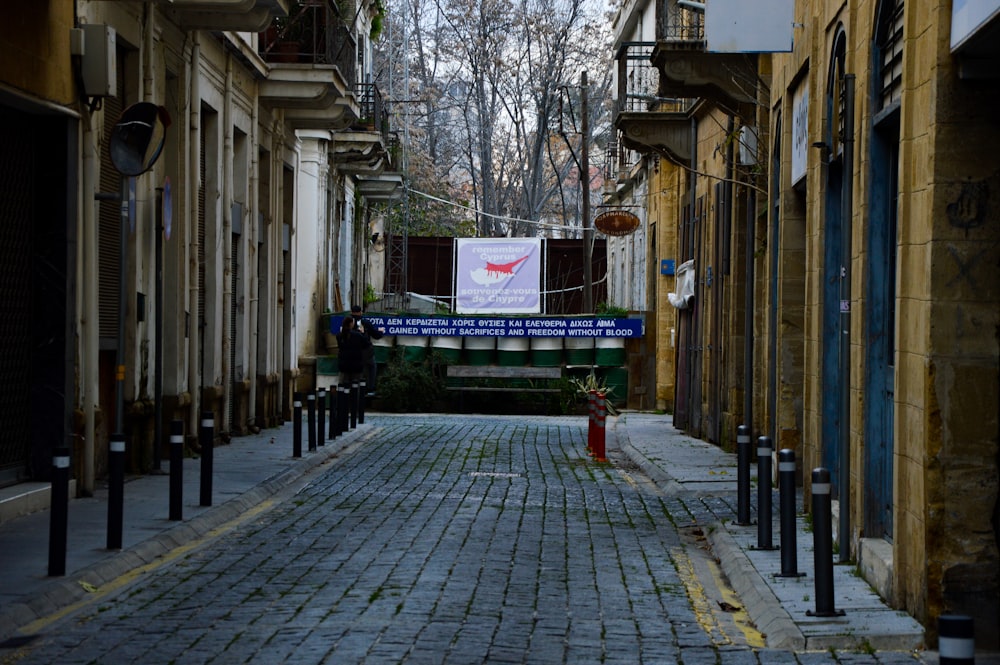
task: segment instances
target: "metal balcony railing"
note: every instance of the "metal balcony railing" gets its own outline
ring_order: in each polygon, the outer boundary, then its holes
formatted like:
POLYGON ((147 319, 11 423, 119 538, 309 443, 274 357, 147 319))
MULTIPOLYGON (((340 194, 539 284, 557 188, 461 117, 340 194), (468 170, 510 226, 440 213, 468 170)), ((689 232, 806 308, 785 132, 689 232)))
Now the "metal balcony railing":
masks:
POLYGON ((705 38, 704 31, 704 12, 681 4, 676 0, 658 0, 656 22, 657 20, 657 39, 661 41, 685 43, 695 46, 702 44, 705 38))
POLYGON ((650 58, 656 44, 652 42, 626 42, 621 45, 616 56, 618 80, 617 103, 616 113, 650 111, 650 103, 655 101, 658 89, 659 71, 652 65, 650 58))
POLYGON ((352 90, 357 82, 356 40, 336 3, 329 0, 300 0, 288 17, 277 17, 267 30, 259 34, 258 52, 265 61, 273 63, 295 63, 321 65, 335 65, 352 90))
POLYGON ((659 96, 659 69, 651 63, 650 57, 656 45, 652 42, 624 42, 616 55, 618 70, 618 91, 615 113, 656 112, 681 112, 686 110, 697 100, 681 98, 667 98, 659 96))
POLYGON ((359 108, 359 118, 355 125, 376 130, 381 133, 384 145, 389 145, 389 113, 379 89, 375 83, 362 83, 357 85, 357 91, 356 95, 359 108))

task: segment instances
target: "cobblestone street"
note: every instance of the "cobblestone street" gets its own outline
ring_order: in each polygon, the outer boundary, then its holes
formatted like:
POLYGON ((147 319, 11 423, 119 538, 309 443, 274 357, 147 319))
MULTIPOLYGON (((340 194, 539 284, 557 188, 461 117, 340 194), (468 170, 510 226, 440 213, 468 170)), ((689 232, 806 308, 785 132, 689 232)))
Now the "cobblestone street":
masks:
POLYGON ((136 576, 134 583, 52 624, 19 649, 0 654, 4 663, 453 663, 685 663, 914 663, 915 657, 904 652, 796 654, 754 647, 752 634, 711 610, 689 569, 697 567, 698 553, 676 528, 690 519, 682 499, 666 496, 613 455, 610 464, 598 464, 586 458, 586 421, 579 418, 529 418, 373 415, 371 431, 350 450, 314 474, 306 486, 272 507, 223 530, 199 547, 136 576))

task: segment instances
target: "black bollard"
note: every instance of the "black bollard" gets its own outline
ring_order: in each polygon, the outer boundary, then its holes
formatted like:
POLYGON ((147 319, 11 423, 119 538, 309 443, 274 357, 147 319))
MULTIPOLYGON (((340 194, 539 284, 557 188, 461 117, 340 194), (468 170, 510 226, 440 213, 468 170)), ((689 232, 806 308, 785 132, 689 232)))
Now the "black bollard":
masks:
POLYGON ((324 388, 319 388, 317 392, 317 446, 324 446, 326 438, 326 407, 327 395, 324 388))
POLYGON ((59 447, 53 453, 52 463, 50 499, 51 504, 50 515, 48 570, 49 576, 60 576, 65 575, 66 565, 69 488, 70 453, 67 447, 59 447))
POLYGON ((752 454, 750 427, 745 425, 740 425, 737 429, 738 476, 737 495, 737 525, 746 526, 751 524, 751 489, 750 474, 752 454))
POLYGON ((350 412, 350 429, 354 429, 357 427, 358 419, 358 407, 359 385, 359 381, 353 380, 349 390, 350 412))
POLYGON ((301 393, 294 391, 293 398, 293 458, 302 458, 302 410, 301 393))
POLYGON ((169 520, 178 521, 183 520, 183 456, 184 434, 183 421, 179 420, 171 420, 170 435, 169 505, 169 520))
POLYGON ((795 475, 796 465, 794 449, 782 449, 779 453, 779 497, 780 531, 781 569, 780 577, 798 577, 803 575, 797 571, 797 539, 795 501, 795 475))
POLYGON ((812 470, 812 499, 816 609, 815 612, 807 611, 808 616, 828 617, 845 615, 843 611, 836 610, 834 606, 833 556, 832 547, 832 520, 830 474, 828 469, 820 467, 812 470))
POLYGON ((939 665, 974 665, 975 659, 974 623, 972 617, 960 615, 941 615, 938 620, 939 638, 939 665))
POLYGON ((757 443, 758 465, 758 538, 757 549, 766 550, 775 550, 773 543, 772 488, 772 457, 773 447, 770 437, 760 436, 757 443))
POLYGON ((123 530, 124 479, 126 445, 124 434, 112 434, 109 441, 108 474, 108 518, 106 547, 110 550, 118 550, 122 548, 123 530))
POLYGON ((343 434, 348 431, 349 423, 349 415, 350 387, 346 383, 338 386, 339 391, 338 398, 338 433, 343 434))
POLYGON ((330 440, 337 437, 339 433, 338 428, 337 402, 339 397, 339 387, 335 384, 328 389, 330 394, 329 413, 329 423, 328 428, 330 440))
POLYGON ((201 415, 201 424, 199 432, 199 443, 201 451, 200 496, 200 506, 212 506, 212 495, 214 464, 214 414, 210 411, 203 411, 201 415))
POLYGON ((365 420, 365 403, 367 398, 366 381, 362 379, 359 383, 358 398, 358 424, 364 424, 365 420))
POLYGON ((316 397, 314 392, 310 391, 307 395, 307 414, 308 436, 308 449, 311 453, 317 449, 316 438, 317 431, 316 422, 316 407, 315 405, 316 397))

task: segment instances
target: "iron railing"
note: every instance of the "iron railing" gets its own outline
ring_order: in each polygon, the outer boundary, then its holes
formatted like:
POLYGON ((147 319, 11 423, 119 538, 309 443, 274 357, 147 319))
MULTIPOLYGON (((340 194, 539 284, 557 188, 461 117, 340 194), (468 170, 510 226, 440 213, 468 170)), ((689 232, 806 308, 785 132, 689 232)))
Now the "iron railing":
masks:
POLYGON ((689 98, 660 97, 660 80, 659 69, 652 65, 650 58, 656 45, 652 42, 624 42, 616 55, 618 70, 618 92, 615 113, 656 112, 683 112, 689 109, 697 100, 689 98))
POLYGON ((321 65, 335 65, 348 84, 349 88, 353 88, 357 82, 356 40, 347 23, 350 17, 343 17, 337 3, 326 0, 302 0, 288 17, 277 17, 264 32, 259 33, 258 52, 265 61, 273 63, 295 63, 321 65))
POLYGON ((687 43, 694 47, 702 46, 705 38, 704 29, 704 12, 693 8, 681 5, 677 0, 659 0, 657 6, 657 30, 656 34, 658 40, 676 43, 687 43))
POLYGON ((383 144, 388 145, 389 141, 389 113, 381 93, 376 84, 372 83, 361 83, 356 86, 356 96, 359 108, 359 118, 355 125, 361 127, 378 131, 382 136, 383 144))
POLYGON ((621 45, 616 56, 618 80, 617 113, 649 111, 651 102, 655 102, 658 91, 659 71, 652 64, 650 59, 655 46, 655 42, 626 42, 621 45))

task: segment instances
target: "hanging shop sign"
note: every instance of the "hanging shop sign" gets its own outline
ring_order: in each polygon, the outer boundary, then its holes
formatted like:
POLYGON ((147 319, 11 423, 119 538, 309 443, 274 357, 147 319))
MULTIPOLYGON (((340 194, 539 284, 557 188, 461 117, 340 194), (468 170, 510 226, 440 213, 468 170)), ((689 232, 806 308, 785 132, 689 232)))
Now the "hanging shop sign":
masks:
POLYGON ((640 221, 638 216, 630 212, 622 210, 611 210, 598 214, 594 220, 595 227, 604 234, 610 236, 623 236, 631 234, 639 227, 640 221))

